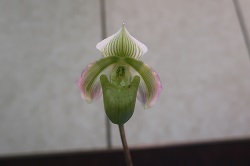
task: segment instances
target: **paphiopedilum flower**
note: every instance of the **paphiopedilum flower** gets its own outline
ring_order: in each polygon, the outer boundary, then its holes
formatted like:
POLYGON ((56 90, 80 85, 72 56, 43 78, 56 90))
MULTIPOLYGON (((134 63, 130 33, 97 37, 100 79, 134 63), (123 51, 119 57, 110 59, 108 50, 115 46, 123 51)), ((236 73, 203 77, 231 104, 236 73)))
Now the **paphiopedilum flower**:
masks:
POLYGON ((139 60, 142 55, 147 52, 147 47, 129 34, 124 25, 119 31, 113 35, 105 39, 97 44, 96 48, 100 50, 104 57, 97 61, 87 66, 83 71, 79 79, 77 84, 81 92, 83 99, 90 103, 100 97, 103 92, 105 110, 107 115, 112 122, 116 124, 125 124, 129 118, 130 119, 134 111, 136 96, 146 109, 154 105, 158 98, 162 89, 160 78, 154 70, 148 65, 139 60))

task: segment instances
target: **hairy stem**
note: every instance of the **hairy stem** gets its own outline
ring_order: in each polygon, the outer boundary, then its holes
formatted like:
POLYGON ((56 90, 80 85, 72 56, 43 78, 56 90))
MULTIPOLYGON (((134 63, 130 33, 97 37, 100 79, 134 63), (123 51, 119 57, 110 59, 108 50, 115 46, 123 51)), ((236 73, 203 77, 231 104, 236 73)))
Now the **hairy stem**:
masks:
POLYGON ((127 143, 125 133, 124 126, 125 125, 121 124, 119 126, 120 135, 123 147, 125 159, 127 164, 127 166, 133 166, 132 160, 129 149, 127 143))

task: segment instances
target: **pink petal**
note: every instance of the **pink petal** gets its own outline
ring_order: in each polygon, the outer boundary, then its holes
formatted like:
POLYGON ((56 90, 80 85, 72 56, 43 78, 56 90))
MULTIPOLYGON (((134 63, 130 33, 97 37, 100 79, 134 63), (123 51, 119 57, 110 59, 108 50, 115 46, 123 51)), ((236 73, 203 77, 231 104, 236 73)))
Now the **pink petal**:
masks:
POLYGON ((119 60, 119 58, 117 57, 112 56, 112 57, 103 58, 96 62, 88 65, 87 66, 83 71, 80 78, 78 79, 77 84, 78 88, 80 89, 82 98, 88 102, 89 103, 96 100, 101 96, 102 92, 100 80, 100 76, 103 74, 105 74, 109 77, 111 71, 113 67, 113 64, 119 60))

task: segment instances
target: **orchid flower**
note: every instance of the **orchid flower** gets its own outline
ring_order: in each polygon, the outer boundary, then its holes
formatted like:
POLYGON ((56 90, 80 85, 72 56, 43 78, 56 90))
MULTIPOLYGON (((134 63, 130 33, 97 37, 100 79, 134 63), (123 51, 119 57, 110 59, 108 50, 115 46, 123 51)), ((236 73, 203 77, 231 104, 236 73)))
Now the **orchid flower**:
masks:
POLYGON ((147 47, 130 35, 123 24, 119 31, 113 35, 105 39, 97 44, 96 48, 100 50, 103 55, 103 58, 87 66, 83 71, 80 78, 78 80, 77 84, 81 92, 82 98, 86 100, 89 104, 100 97, 103 92, 104 103, 104 107, 107 115, 112 122, 116 124, 124 124, 130 119, 134 111, 136 96, 145 108, 152 107, 156 102, 162 89, 160 78, 157 74, 151 67, 139 60, 141 56, 147 52, 147 47))

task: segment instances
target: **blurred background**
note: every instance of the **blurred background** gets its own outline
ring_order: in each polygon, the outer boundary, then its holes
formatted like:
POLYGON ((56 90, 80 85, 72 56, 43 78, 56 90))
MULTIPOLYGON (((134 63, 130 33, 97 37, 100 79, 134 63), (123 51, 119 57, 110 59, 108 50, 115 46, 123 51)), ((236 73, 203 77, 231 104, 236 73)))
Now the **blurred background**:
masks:
MULTIPOLYGON (((159 99, 154 107, 146 110, 137 102, 134 115, 125 125, 128 143, 130 147, 136 147, 155 146, 237 139, 250 138, 250 76, 249 43, 248 34, 250 30, 250 0, 188 0, 126 0, 105 0, 105 6, 98 0, 0 0, 0 130, 0 156, 39 153, 101 149, 107 149, 106 124, 102 98, 91 105, 82 100, 76 82, 85 66, 90 63, 102 57, 100 53, 95 47, 98 42, 102 40, 103 31, 109 36, 117 32, 124 22, 129 33, 147 46, 149 51, 140 59, 154 68, 160 76, 163 86, 163 90, 159 99)), ((111 143, 113 148, 121 147, 121 142, 117 125, 111 125, 111 143)))

